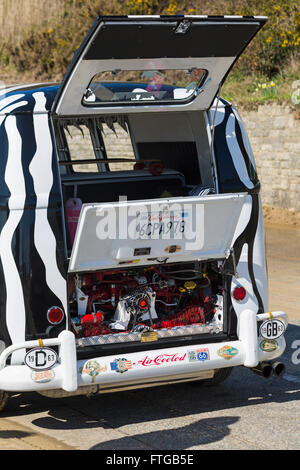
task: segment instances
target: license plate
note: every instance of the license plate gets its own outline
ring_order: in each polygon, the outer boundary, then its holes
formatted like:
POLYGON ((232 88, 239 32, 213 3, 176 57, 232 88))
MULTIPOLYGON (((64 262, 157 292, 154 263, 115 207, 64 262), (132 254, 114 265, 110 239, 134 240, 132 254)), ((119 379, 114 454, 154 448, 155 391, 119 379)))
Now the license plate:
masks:
POLYGON ((44 347, 39 348, 34 348, 27 352, 24 359, 25 364, 31 369, 36 371, 40 370, 44 370, 51 369, 55 364, 58 360, 58 357, 55 351, 50 348, 44 347))
POLYGON ((138 238, 174 238, 178 237, 180 238, 185 234, 189 214, 180 209, 171 213, 167 211, 163 212, 141 213, 137 219, 137 223, 136 230, 138 238))
POLYGON ((185 233, 185 220, 179 221, 157 222, 152 223, 148 223, 140 225, 137 228, 138 238, 143 238, 160 236, 169 235, 170 238, 174 238, 179 235, 185 233))
POLYGON ((283 334, 285 330, 285 326, 283 322, 281 320, 275 319, 271 319, 273 320, 268 320, 262 323, 261 327, 260 328, 260 336, 261 336, 266 339, 275 339, 279 337, 283 334))

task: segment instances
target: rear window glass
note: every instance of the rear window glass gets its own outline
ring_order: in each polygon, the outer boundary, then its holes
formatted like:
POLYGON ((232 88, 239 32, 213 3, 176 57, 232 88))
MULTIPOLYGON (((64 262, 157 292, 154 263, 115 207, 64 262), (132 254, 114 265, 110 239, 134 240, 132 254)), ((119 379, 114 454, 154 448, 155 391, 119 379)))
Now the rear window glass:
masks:
POLYGON ((65 134, 70 156, 71 160, 73 163, 72 168, 74 172, 98 172, 98 167, 96 163, 82 163, 83 160, 91 160, 96 158, 94 149, 89 129, 84 125, 77 126, 69 125, 65 130, 65 134), (76 164, 76 161, 80 161, 80 163, 76 164))
POLYGON ((68 175, 75 173, 111 173, 116 172, 135 173, 137 177, 150 174, 154 176, 165 175, 171 172, 184 178, 187 185, 200 184, 201 179, 196 142, 188 140, 175 140, 176 134, 174 136, 174 141, 170 140, 145 141, 136 142, 132 134, 132 130, 129 125, 127 117, 121 115, 117 116, 102 116, 97 119, 80 119, 77 123, 75 118, 71 123, 64 123, 58 128, 57 137, 61 136, 62 140, 58 145, 60 161, 61 174, 68 175))
POLYGON ((114 123, 113 128, 110 128, 107 124, 103 123, 102 126, 102 136, 106 152, 106 156, 109 161, 108 165, 109 171, 124 171, 133 170, 136 161, 132 143, 128 130, 127 133, 118 123, 114 123), (115 159, 119 161, 115 163, 111 161, 115 159), (122 160, 131 160, 131 162, 121 161, 122 160))
POLYGON ((206 75, 206 71, 202 69, 194 68, 183 70, 152 70, 117 70, 98 73, 93 79, 90 84, 86 94, 83 98, 83 103, 87 105, 93 105, 96 103, 128 103, 135 104, 146 101, 150 103, 163 102, 182 102, 189 101, 199 94, 200 87, 206 75))

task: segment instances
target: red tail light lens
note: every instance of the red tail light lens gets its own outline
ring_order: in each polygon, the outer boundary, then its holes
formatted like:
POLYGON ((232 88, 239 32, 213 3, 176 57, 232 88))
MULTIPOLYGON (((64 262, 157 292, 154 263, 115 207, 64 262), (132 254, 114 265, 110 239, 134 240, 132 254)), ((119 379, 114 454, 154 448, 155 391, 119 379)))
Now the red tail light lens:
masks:
POLYGON ((233 296, 236 301, 240 301, 244 300, 244 299, 246 295, 246 291, 242 286, 237 286, 234 290, 233 292, 233 296))
POLYGON ((149 170, 152 175, 157 176, 158 176, 162 173, 163 169, 163 165, 160 163, 151 163, 149 166, 149 170))
POLYGON ((50 323, 54 325, 60 324, 64 317, 64 313, 62 309, 60 307, 54 306, 47 311, 47 318, 49 322, 50 323))

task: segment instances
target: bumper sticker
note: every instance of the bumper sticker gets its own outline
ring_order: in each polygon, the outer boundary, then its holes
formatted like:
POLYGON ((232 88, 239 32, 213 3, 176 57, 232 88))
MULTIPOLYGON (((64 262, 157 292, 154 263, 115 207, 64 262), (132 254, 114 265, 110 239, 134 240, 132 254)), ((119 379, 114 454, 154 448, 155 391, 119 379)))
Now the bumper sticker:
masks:
POLYGON ((34 382, 39 383, 45 383, 49 382, 54 379, 55 375, 54 371, 52 370, 47 370, 43 371, 33 371, 31 374, 31 378, 34 382))
POLYGON ((207 348, 203 348, 201 349, 194 350, 192 351, 188 351, 188 358, 190 362, 201 361, 203 361, 202 362, 210 359, 209 355, 209 351, 207 348))
POLYGON ((111 369, 113 371, 115 371, 119 373, 123 373, 128 371, 128 370, 132 369, 132 363, 131 361, 126 359, 127 358, 119 358, 110 363, 111 369))
POLYGON ((273 339, 269 340, 265 340, 261 341, 260 345, 260 349, 266 352, 271 352, 277 349, 278 348, 278 344, 276 340, 272 340, 273 339))
POLYGON ((235 356, 237 353, 238 355, 238 349, 235 348, 228 345, 223 346, 225 347, 220 348, 217 352, 218 355, 223 358, 227 360, 229 360, 235 356))
POLYGON ((148 357, 147 355, 144 359, 138 361, 137 364, 133 363, 133 365, 152 366, 156 365, 158 366, 167 364, 171 363, 175 363, 184 361, 187 355, 186 353, 182 355, 181 355, 177 353, 173 354, 160 354, 153 358, 148 357))
POLYGON ((84 366, 80 371, 82 375, 89 375, 94 383, 95 379, 99 374, 99 373, 103 372, 107 370, 107 365, 103 366, 100 364, 95 360, 89 360, 91 361, 87 361, 84 366))

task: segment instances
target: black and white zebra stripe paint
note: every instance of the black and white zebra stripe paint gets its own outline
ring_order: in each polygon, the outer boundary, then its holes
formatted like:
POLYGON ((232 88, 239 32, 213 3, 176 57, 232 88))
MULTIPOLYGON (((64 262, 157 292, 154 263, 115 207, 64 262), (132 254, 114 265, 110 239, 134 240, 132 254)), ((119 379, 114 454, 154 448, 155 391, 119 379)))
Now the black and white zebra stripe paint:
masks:
MULTIPOLYGON (((46 332, 47 327, 46 312, 51 305, 61 305, 67 313, 67 294, 61 207, 62 201, 56 155, 49 117, 54 90, 51 95, 45 90, 38 88, 29 92, 21 89, 9 89, 9 93, 0 93, 0 250, 0 286, 2 295, 0 301, 0 338, 6 345, 24 341, 28 336, 46 332)), ((236 284, 242 284, 249 294, 245 303, 237 303, 231 297, 231 303, 237 316, 247 307, 256 312, 266 311, 268 307, 267 278, 265 260, 264 231, 258 179, 255 174, 255 163, 245 128, 237 111, 223 100, 216 114, 215 145, 216 166, 220 192, 249 192, 237 226, 234 238, 234 246, 237 259, 238 278, 233 277, 230 286, 231 291, 236 284)), ((23 353, 15 353, 11 362, 18 363, 23 357, 23 353)))
POLYGON ((36 101, 33 120, 37 150, 29 166, 29 169, 32 176, 36 195, 37 195, 36 214, 34 232, 34 243, 45 266, 46 274, 46 280, 49 287, 61 302, 65 312, 67 312, 66 283, 58 268, 56 261, 56 239, 48 220, 47 215, 50 193, 53 183, 52 160, 53 152, 53 148, 48 116, 45 112, 45 106, 46 98, 42 92, 32 94, 36 101))
MULTIPOLYGON (((53 305, 61 305, 67 313, 67 291, 63 265, 63 256, 56 247, 59 242, 62 246, 61 197, 59 191, 59 182, 57 170, 57 160, 50 131, 49 118, 46 108, 46 95, 42 92, 32 93, 34 104, 34 114, 23 114, 22 110, 27 109, 29 104, 22 93, 4 97, 0 102, 0 141, 1 165, 5 166, 0 176, 0 188, 2 223, 0 238, 0 253, 1 267, 0 280, 3 299, 0 304, 0 312, 1 338, 5 345, 23 342, 28 336, 45 332, 48 325, 46 315, 47 309, 53 305)), ((11 363, 18 363, 23 360, 24 352, 20 350, 12 354, 11 363)))
MULTIPOLYGON (((236 269, 238 277, 232 276, 230 288, 231 293, 237 285, 242 285, 246 290, 248 294, 244 302, 236 302, 232 296, 230 301, 238 318, 245 308, 258 313, 268 310, 268 288, 266 263, 264 227, 261 201, 259 193, 259 183, 255 169, 255 163, 250 143, 243 123, 237 110, 222 100, 221 107, 216 111, 215 126, 215 152, 220 192, 249 192, 237 225, 233 241, 233 245, 237 264, 236 269)), ((213 117, 214 109, 211 109, 211 121, 213 117)))

